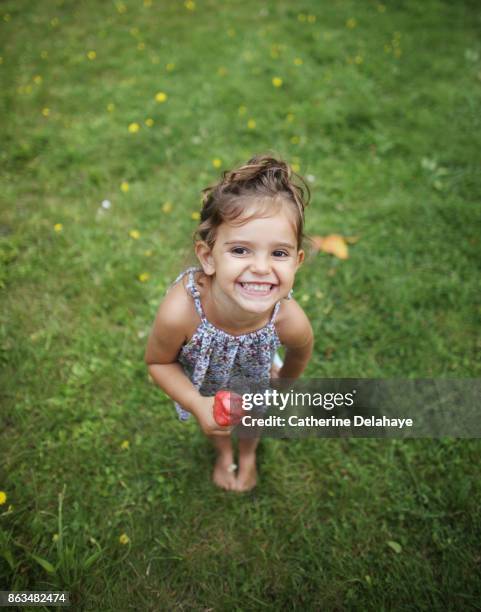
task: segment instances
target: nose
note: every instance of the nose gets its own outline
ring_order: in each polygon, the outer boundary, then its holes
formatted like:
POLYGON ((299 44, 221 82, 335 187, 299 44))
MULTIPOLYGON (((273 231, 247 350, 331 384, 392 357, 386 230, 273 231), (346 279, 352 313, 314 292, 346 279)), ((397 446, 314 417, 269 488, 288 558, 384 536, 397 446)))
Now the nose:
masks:
POLYGON ((251 268, 252 272, 259 274, 269 274, 271 270, 270 262, 270 258, 267 254, 257 253, 251 263, 251 268))

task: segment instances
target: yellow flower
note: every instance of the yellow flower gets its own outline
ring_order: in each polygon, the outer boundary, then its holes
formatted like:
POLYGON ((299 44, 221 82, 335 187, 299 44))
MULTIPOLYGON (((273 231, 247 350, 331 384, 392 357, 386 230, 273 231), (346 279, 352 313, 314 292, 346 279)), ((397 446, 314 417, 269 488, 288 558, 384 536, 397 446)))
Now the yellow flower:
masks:
POLYGON ((44 117, 48 117, 50 113, 50 109, 48 108, 43 108, 41 112, 44 117))
POLYGON ((193 211, 191 215, 192 220, 200 220, 200 213, 197 211, 193 211))
POLYGON ((289 122, 293 122, 293 121, 295 117, 295 115, 291 113, 288 113, 286 116, 286 120, 289 122))
POLYGON ((147 257, 151 257, 152 255, 152 250, 150 249, 146 250, 145 250, 143 254, 147 257))
POLYGON ((140 232, 137 230, 132 230, 129 232, 129 236, 132 238, 136 240, 139 239, 140 235, 140 232))
POLYGON ((141 273, 138 278, 139 278, 139 281, 143 283, 147 282, 150 278, 150 274, 145 272, 143 273, 141 273))
POLYGON ((0 505, 1 505, 5 504, 7 499, 7 495, 4 491, 0 491, 0 505))
POLYGON ((126 440, 122 441, 121 445, 120 445, 122 450, 128 450, 130 446, 129 440, 126 440))
POLYGON ((238 110, 239 115, 243 116, 244 115, 246 114, 247 110, 246 106, 242 105, 241 105, 238 110))
POLYGON ((52 542, 54 542, 54 543, 58 541, 60 536, 59 535, 58 533, 54 533, 52 537, 52 542))
POLYGON ((218 158, 216 158, 212 160, 212 163, 215 168, 220 168, 222 164, 222 161, 218 158))
POLYGON ((248 130, 249 129, 255 129, 256 127, 256 121, 253 119, 249 119, 247 123, 248 130))
POLYGON ((87 56, 89 60, 94 60, 96 57, 96 52, 94 50, 90 50, 87 54, 87 56))
POLYGON ((290 140, 292 144, 299 144, 300 140, 299 136, 295 136, 297 135, 293 136, 292 136, 290 140))
POLYGON ((117 2, 116 5, 117 10, 119 14, 124 14, 127 10, 127 9, 126 5, 122 2, 117 2))
POLYGON ((314 23, 316 20, 316 16, 314 15, 308 15, 307 19, 309 23, 314 23))
POLYGON ((299 22, 305 22, 306 20, 306 15, 301 13, 302 14, 298 14, 298 18, 297 16, 299 22))
POLYGON ((157 102, 162 103, 166 101, 167 99, 167 94, 166 94, 163 92, 158 92, 155 97, 155 98, 157 102))
POLYGON ((358 65, 363 63, 363 57, 359 55, 357 55, 354 60, 357 65, 358 63, 358 65))
POLYGON ((129 543, 130 541, 130 539, 127 534, 123 533, 124 534, 120 535, 119 540, 120 544, 125 545, 129 543))
POLYGON ((172 72, 175 68, 175 63, 169 63, 167 64, 166 65, 166 69, 168 72, 172 72))
POLYGON ((43 79, 42 78, 40 75, 36 75, 33 80, 34 80, 35 84, 39 85, 41 84, 43 79))
POLYGON ((357 23, 356 19, 352 18, 351 18, 346 21, 346 27, 350 29, 352 29, 356 27, 357 23))
POLYGON ((301 297, 301 301, 304 302, 305 302, 309 301, 310 297, 311 296, 307 294, 303 294, 301 297))
POLYGON ((303 60, 300 58, 295 58, 294 60, 294 64, 298 66, 302 65, 303 64, 303 60))
POLYGON ((293 163, 292 162, 291 167, 294 172, 299 172, 300 170, 300 165, 297 163, 293 163))
POLYGON ((172 203, 168 201, 164 203, 162 207, 162 211, 165 213, 170 213, 172 210, 172 203))
POLYGON ((145 125, 148 127, 152 127, 154 124, 154 120, 151 118, 147 118, 145 121, 145 125))
POLYGON ((115 105, 113 103, 109 103, 107 106, 107 111, 109 112, 113 112, 115 109, 115 105))
POLYGON ((123 181, 120 186, 121 191, 125 193, 126 193, 129 191, 130 187, 129 183, 127 181, 123 181))
POLYGON ((140 50, 144 50, 145 48, 145 43, 143 42, 139 42, 137 46, 137 49, 140 50))
POLYGON ((194 11, 196 7, 195 6, 195 2, 192 0, 186 0, 186 2, 184 4, 187 10, 194 11))
POLYGON ((58 233, 62 231, 63 227, 64 226, 60 223, 58 223, 54 225, 54 231, 58 233))
POLYGON ((134 122, 135 123, 131 123, 128 127, 128 131, 131 133, 136 133, 139 131, 140 127, 138 123, 134 122))
POLYGON ((218 68, 217 72, 219 76, 226 76, 228 72, 228 70, 224 67, 222 66, 218 68))
POLYGON ((272 84, 277 88, 281 87, 283 83, 282 79, 279 77, 274 77, 272 80, 272 84))

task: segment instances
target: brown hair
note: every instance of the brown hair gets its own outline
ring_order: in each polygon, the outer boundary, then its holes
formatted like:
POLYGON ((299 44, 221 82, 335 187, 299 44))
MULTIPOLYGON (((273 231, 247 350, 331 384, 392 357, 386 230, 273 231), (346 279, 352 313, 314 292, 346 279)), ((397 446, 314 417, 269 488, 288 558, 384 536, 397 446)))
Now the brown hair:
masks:
POLYGON ((212 248, 214 244, 218 227, 225 222, 231 222, 239 217, 250 208, 253 199, 262 201, 262 206, 249 215, 247 219, 272 214, 274 206, 288 205, 294 214, 297 237, 297 245, 300 250, 304 237, 304 210, 310 200, 310 190, 303 178, 294 172, 286 162, 268 155, 256 155, 238 169, 223 172, 223 177, 219 182, 202 190, 203 203, 199 225, 194 233, 194 240, 203 240, 212 248))

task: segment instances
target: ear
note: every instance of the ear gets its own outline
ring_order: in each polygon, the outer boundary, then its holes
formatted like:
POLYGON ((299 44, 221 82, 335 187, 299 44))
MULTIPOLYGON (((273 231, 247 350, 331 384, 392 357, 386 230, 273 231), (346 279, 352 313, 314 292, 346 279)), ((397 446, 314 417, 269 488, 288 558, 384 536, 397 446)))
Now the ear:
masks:
POLYGON ((210 276, 215 273, 215 268, 214 261, 211 249, 206 242, 202 241, 198 241, 195 245, 195 253, 202 267, 205 274, 210 276))
POLYGON ((303 250, 299 250, 297 255, 297 259, 296 270, 301 266, 305 258, 305 253, 303 250))

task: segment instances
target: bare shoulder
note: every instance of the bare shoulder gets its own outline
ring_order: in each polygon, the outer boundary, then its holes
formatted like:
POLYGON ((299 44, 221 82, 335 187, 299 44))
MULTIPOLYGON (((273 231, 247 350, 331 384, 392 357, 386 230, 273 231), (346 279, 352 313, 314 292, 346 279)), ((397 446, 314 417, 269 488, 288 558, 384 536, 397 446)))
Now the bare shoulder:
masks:
POLYGON ((170 363, 175 361, 181 346, 191 337, 196 315, 194 304, 185 287, 184 278, 171 288, 160 304, 149 336, 144 360, 149 364, 158 363, 170 363))
POLYGON ((275 323, 276 330, 280 341, 287 348, 291 348, 295 349, 304 347, 313 342, 313 333, 311 324, 307 316, 302 308, 295 299, 291 298, 290 300, 282 300, 275 323))
POLYGON ((181 325, 187 322, 186 316, 193 313, 193 300, 189 295, 185 286, 186 278, 184 277, 172 287, 168 291, 164 298, 161 302, 158 309, 157 316, 161 316, 164 320, 176 326, 181 325))

